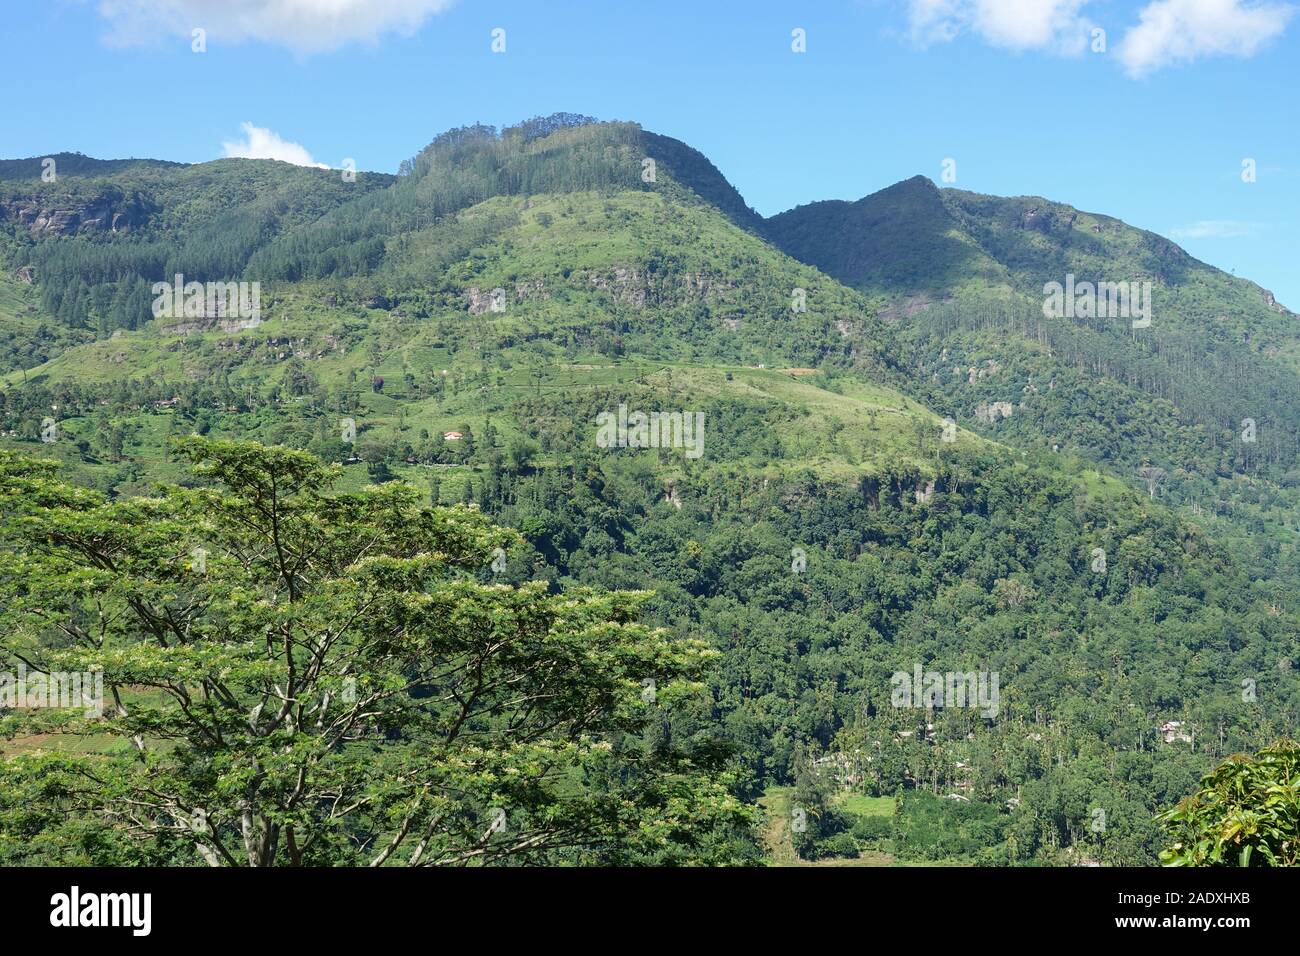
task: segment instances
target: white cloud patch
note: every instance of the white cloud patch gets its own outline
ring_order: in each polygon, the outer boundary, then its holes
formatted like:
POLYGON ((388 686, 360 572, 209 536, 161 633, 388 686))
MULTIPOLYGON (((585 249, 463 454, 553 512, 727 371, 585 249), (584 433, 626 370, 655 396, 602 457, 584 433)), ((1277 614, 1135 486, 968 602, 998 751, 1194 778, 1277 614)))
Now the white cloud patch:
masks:
POLYGON ((1080 14, 1090 0, 908 0, 910 33, 913 40, 923 45, 950 41, 963 32, 972 32, 994 46, 1018 51, 1039 50, 1075 56, 1086 49, 1094 24, 1080 14))
POLYGON ((1283 32, 1295 12, 1294 6, 1269 0, 1155 0, 1139 11, 1139 25, 1131 28, 1115 50, 1129 75, 1139 77, 1169 65, 1191 61, 1202 56, 1227 55, 1248 57, 1283 32))
POLYGON ((329 51, 355 41, 373 42, 386 33, 413 34, 430 16, 448 8, 455 0, 98 0, 99 13, 112 25, 108 40, 121 45, 134 45, 156 41, 161 33, 189 37, 196 27, 206 30, 209 43, 257 40, 283 46, 302 54, 329 51))
POLYGON ((1234 238, 1252 235, 1256 230, 1254 223, 1230 220, 1202 220, 1186 226, 1170 229, 1167 236, 1173 240, 1234 238))
POLYGON ((960 33, 967 19, 965 15, 967 4, 964 0, 909 0, 909 25, 912 39, 922 45, 938 42, 949 42, 960 33))
POLYGON ((316 162, 307 149, 296 143, 286 141, 273 131, 246 122, 241 125, 245 138, 243 141, 223 142, 224 157, 230 158, 273 159, 296 165, 329 169, 327 165, 316 162))

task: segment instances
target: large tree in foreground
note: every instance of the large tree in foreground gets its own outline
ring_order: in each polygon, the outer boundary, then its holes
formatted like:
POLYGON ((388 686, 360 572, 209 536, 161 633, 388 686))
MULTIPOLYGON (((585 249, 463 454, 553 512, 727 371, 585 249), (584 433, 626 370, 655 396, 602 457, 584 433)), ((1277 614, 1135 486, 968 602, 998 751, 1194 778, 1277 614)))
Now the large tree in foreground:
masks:
POLYGON ((51 731, 47 747, 0 762, 0 862, 169 862, 220 865, 444 865, 506 861, 601 863, 730 862, 749 818, 716 770, 646 728, 702 692, 697 678, 710 653, 701 643, 674 641, 635 622, 641 593, 554 592, 539 582, 513 587, 490 583, 492 558, 518 541, 470 508, 429 509, 416 489, 395 482, 354 494, 331 493, 334 471, 300 451, 190 438, 176 448, 195 467, 199 488, 164 488, 157 497, 116 501, 61 483, 52 464, 0 457, 0 658, 40 673, 102 670, 107 703, 100 719, 75 710, 11 710, 0 729, 13 740, 51 731))
POLYGON ((1157 818, 1169 835, 1169 845, 1160 855, 1161 863, 1172 866, 1300 866, 1300 744, 1283 739, 1253 755, 1234 754, 1203 779, 1199 790, 1157 818))

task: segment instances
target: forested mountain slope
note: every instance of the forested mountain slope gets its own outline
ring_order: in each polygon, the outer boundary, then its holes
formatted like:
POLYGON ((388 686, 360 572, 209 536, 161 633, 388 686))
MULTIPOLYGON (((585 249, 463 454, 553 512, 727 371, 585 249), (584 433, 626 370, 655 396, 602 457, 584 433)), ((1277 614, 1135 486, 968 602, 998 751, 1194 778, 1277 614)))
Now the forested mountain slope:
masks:
POLYGON ((1249 560, 1289 574, 1275 543, 1293 541, 1300 477, 1300 319, 1255 284, 1197 261, 1168 240, 1114 219, 1036 197, 1002 198, 937 187, 920 176, 852 203, 813 203, 769 219, 764 233, 778 246, 870 296, 893 323, 913 394, 973 429, 1024 448, 1046 450, 1098 464, 1183 507, 1194 520, 1219 523, 1249 560), (1105 310, 1045 313, 1047 284, 1149 283, 1151 307, 1146 315, 1105 310))
MULTIPOLYGON (((0 317, 10 350, 0 398, 0 446, 61 460, 72 478, 117 499, 149 493, 157 479, 192 483, 167 441, 193 433, 303 448, 341 466, 344 487, 408 479, 439 503, 469 502, 524 536, 497 580, 653 590, 648 619, 677 638, 702 637, 719 653, 707 703, 657 724, 647 744, 725 755, 747 803, 779 784, 818 811, 808 853, 883 844, 899 858, 995 862, 1154 861, 1154 813, 1176 801, 1220 755, 1260 745, 1300 724, 1296 598, 1283 579, 1173 508, 1166 489, 1183 476, 1285 490, 1295 448, 1286 430, 1243 451, 1209 425, 1240 411, 1191 404, 1181 371, 1213 376, 1257 356, 1255 383, 1220 381, 1264 423, 1288 414, 1288 321, 1252 290, 1117 222, 1041 206, 1026 226, 1024 202, 946 192, 914 179, 858 204, 824 204, 762 222, 709 162, 685 145, 624 125, 561 115, 501 131, 479 126, 440 135, 393 179, 232 160, 173 170, 126 168, 96 180, 0 184, 0 203, 68 207, 111 195, 139 224, 50 235, 13 216, 0 217, 9 278, 0 284, 0 317), (1066 320, 1049 327, 1032 292, 1053 269, 1141 269, 1176 313, 1140 332, 1066 320), (196 280, 261 282, 261 324, 225 327, 216 317, 155 319, 131 297, 178 270, 196 280), (997 713, 896 706, 890 677, 915 668, 999 675, 997 713), (597 417, 620 409, 703 414, 701 448, 608 448, 598 442, 597 417), (899 798, 888 834, 858 827, 838 810, 847 795, 899 798), (1218 326, 1209 315, 1230 304, 1234 317, 1218 326), (1010 418, 987 408, 1012 401, 1010 418)), ((1233 526, 1254 550, 1294 559, 1294 541, 1233 526)))
POLYGON ((890 299, 916 299, 920 303, 951 295, 967 287, 1011 289, 1013 278, 1007 267, 988 254, 963 228, 963 224, 930 179, 918 175, 852 203, 837 200, 814 202, 771 217, 763 225, 764 234, 778 247, 795 257, 813 264, 846 285, 890 299))

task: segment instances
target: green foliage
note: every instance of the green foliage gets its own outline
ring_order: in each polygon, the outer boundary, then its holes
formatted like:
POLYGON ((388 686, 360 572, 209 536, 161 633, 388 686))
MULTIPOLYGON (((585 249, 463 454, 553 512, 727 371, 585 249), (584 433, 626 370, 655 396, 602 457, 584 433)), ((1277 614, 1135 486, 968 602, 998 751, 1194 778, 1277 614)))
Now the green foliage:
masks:
POLYGON ((851 854, 857 852, 850 836, 847 844, 842 839, 832 843, 842 835, 847 822, 833 803, 833 788, 806 759, 796 758, 799 764, 793 792, 790 799, 791 825, 791 841, 796 852, 805 859, 815 859, 820 856, 840 854, 847 845, 851 854))
POLYGON ((176 449, 193 467, 201 486, 120 502, 60 483, 46 464, 7 456, 0 465, 4 653, 41 673, 102 671, 109 707, 103 719, 58 709, 17 710, 5 720, 7 735, 47 732, 121 739, 132 748, 73 757, 36 751, 0 763, 0 858, 10 862, 205 862, 211 865, 459 864, 500 862, 725 863, 742 854, 747 812, 727 790, 708 748, 647 737, 647 731, 698 694, 707 648, 636 624, 642 594, 484 583, 493 549, 518 547, 518 538, 470 509, 428 509, 418 491, 397 482, 356 494, 331 493, 335 471, 299 451, 191 438, 176 449), (153 693, 142 702, 127 699, 144 688, 153 693))
POLYGON ((811 203, 774 216, 763 224, 763 232, 776 246, 801 261, 813 263, 840 282, 867 292, 896 296, 943 297, 968 286, 1006 285, 1010 278, 1006 269, 963 232, 939 190, 925 177, 917 176, 854 202, 828 201, 811 203))
POLYGON ((1300 863, 1300 746, 1289 740, 1279 740, 1254 755, 1234 754, 1201 781, 1200 789, 1157 817, 1168 836, 1168 846, 1160 854, 1160 863, 1169 866, 1294 866, 1300 863))
MULTIPOLYGON (((292 761, 225 723, 248 715, 275 667, 281 685, 289 659, 264 654, 266 627, 290 622, 309 636, 338 624, 337 614, 373 593, 424 628, 415 596, 453 594, 466 613, 529 632, 532 623, 564 627, 561 650, 571 703, 596 693, 601 705, 591 740, 469 763, 446 741, 448 699, 395 693, 354 738, 322 753, 309 731, 294 752, 316 756, 327 785, 382 792, 313 843, 325 862, 365 862, 411 818, 413 832, 436 816, 438 785, 463 787, 440 833, 446 855, 472 847, 473 828, 509 798, 575 842, 518 851, 543 862, 703 862, 754 859, 739 803, 793 788, 814 811, 806 857, 852 856, 856 848, 962 863, 1152 863, 1161 842, 1154 820, 1229 752, 1256 748, 1300 724, 1296 661, 1298 460, 1291 320, 1270 308, 1259 289, 1216 273, 1156 237, 1041 200, 979 197, 912 180, 856 204, 819 204, 761 222, 704 156, 633 126, 559 115, 500 131, 475 126, 440 136, 394 179, 363 174, 354 185, 335 174, 253 161, 0 184, 0 202, 128 212, 139 223, 109 236, 87 230, 55 239, 0 225, 0 250, 36 284, 0 279, 7 369, 0 388, 0 446, 62 462, 69 485, 40 481, 53 511, 8 514, 15 535, 64 522, 69 506, 94 525, 63 543, 136 549, 135 526, 179 568, 199 532, 217 541, 207 581, 160 576, 163 560, 142 562, 119 582, 94 563, 65 578, 34 566, 8 586, 60 582, 43 607, 70 607, 56 622, 35 615, 38 601, 13 604, 22 653, 71 653, 96 599, 120 614, 109 619, 126 712, 108 718, 117 733, 8 716, 3 821, 24 835, 5 849, 15 859, 194 861, 197 838, 174 831, 98 833, 74 773, 85 765, 158 766, 173 794, 190 799, 216 781, 227 815, 254 759, 282 791, 292 761), (215 709, 238 747, 219 761, 192 739, 146 653, 155 637, 127 596, 197 613, 197 659, 184 666, 227 666, 237 708, 215 709), (264 323, 179 329, 139 317, 137 284, 172 266, 263 281, 264 323), (271 599, 285 589, 266 552, 223 523, 213 493, 244 502, 266 494, 267 469, 297 476, 290 526, 325 552, 301 600, 271 599), (1148 335, 1115 323, 1044 320, 1033 285, 1073 272, 1106 278, 1152 276, 1158 310, 1148 335), (931 713, 892 706, 890 674, 915 665, 1000 672, 1003 699, 996 719, 955 708, 931 713), (706 415, 706 453, 612 451, 595 446, 594 418, 623 404, 706 415), (189 469, 168 442, 188 434, 257 441, 238 491, 189 469), (572 647, 566 600, 576 600, 641 651, 572 647), (515 528, 504 567, 489 568, 496 526, 515 528), (466 563, 437 557, 447 535, 468 537, 466 563), (1260 440, 1238 441, 1234 418, 1258 418, 1260 440), (524 795, 497 779, 511 766, 533 785, 524 795), (940 440, 940 417, 965 425, 952 446, 940 440), (656 679, 659 704, 646 712, 639 680, 656 679), (1166 740, 1158 728, 1172 718, 1191 732, 1166 740), (1258 699, 1242 696, 1242 678, 1257 682, 1258 699)), ((340 646, 393 687, 433 665, 432 653, 482 654, 430 621, 431 646, 395 644, 371 664, 369 622, 340 646)), ((266 827, 320 823, 267 796, 266 827)), ((505 700, 471 728, 490 737, 507 721, 505 700)))
MULTIPOLYGON (((28 267, 39 281, 41 309, 69 328, 94 330, 103 338, 116 329, 137 329, 151 321, 152 285, 183 273, 186 282, 240 280, 255 252, 275 239, 321 218, 331 209, 390 184, 392 176, 365 173, 346 183, 339 173, 272 162, 224 160, 194 166, 145 162, 73 164, 97 174, 91 179, 74 173, 47 184, 36 175, 28 180, 0 178, 0 211, 26 209, 29 221, 41 217, 66 223, 65 227, 35 234, 14 214, 0 214, 0 247, 15 268, 28 267)), ((249 281, 261 281, 265 276, 252 274, 249 281)))
POLYGON ((977 856, 982 848, 994 846, 1001 842, 1007 818, 997 808, 984 803, 940 798, 924 792, 904 794, 900 802, 894 823, 893 846, 898 857, 906 860, 929 861, 977 856))

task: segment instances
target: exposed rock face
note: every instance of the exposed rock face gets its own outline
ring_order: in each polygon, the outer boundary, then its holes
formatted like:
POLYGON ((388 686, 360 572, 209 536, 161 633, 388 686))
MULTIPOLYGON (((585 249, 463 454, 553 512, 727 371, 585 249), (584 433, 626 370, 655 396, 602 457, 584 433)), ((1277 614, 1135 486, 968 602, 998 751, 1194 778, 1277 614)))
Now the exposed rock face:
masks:
POLYGON ((225 332, 236 332, 258 327, 264 321, 258 317, 240 318, 225 318, 205 317, 163 327, 162 331, 171 334, 185 335, 219 329, 225 332))
POLYGON ((682 508, 682 501, 678 489, 675 484, 669 484, 666 489, 664 501, 672 505, 679 510, 682 508))
MULTIPOLYGON (((494 310, 493 306, 495 290, 482 290, 477 287, 471 287, 462 293, 467 303, 469 313, 475 315, 487 314, 493 311, 500 311, 500 307, 494 310)), ((505 300, 504 293, 501 293, 499 302, 504 305, 505 300)))
POLYGON ((982 403, 975 408, 975 416, 978 420, 987 424, 991 424, 1002 419, 1009 418, 1014 414, 1014 406, 1009 402, 995 402, 986 404, 982 403))
MULTIPOLYGON (((999 373, 1001 369, 1000 363, 995 360, 985 360, 983 367, 976 366, 972 366, 967 369, 965 373, 967 376, 968 384, 973 384, 979 379, 990 377, 999 373)), ((958 373, 962 370, 957 369, 958 373)))
POLYGON ((936 483, 933 479, 922 485, 918 484, 917 488, 914 491, 914 496, 916 503, 921 504, 929 503, 933 498, 936 487, 936 483))
POLYGON ((1050 212, 1035 207, 1028 210, 1021 215, 1019 223, 1020 228, 1033 230, 1049 234, 1052 230, 1053 218, 1050 212))
POLYGON ((523 301, 529 299, 544 299, 548 297, 545 280, 541 279, 516 282, 515 296, 518 301, 523 301))
POLYGON ((1073 227, 1078 217, 1078 212, 1064 208, 1056 208, 1050 207, 1044 208, 1032 207, 1021 215, 1019 221, 1020 228, 1037 231, 1045 234, 1060 233, 1068 233, 1073 227))
POLYGON ((1278 302, 1273 294, 1268 290, 1260 289, 1262 296, 1267 307, 1273 311, 1283 315, 1292 314, 1290 310, 1278 302))
POLYGON ((646 273, 634 266, 613 268, 612 273, 590 274, 589 279, 593 286, 611 294, 617 302, 639 309, 652 305, 674 305, 692 301, 707 301, 735 288, 737 283, 728 279, 699 272, 690 273, 656 272, 646 273))
POLYGON ((643 274, 635 268, 623 267, 616 267, 611 274, 590 274, 591 285, 612 295, 615 301, 639 310, 645 308, 648 292, 643 274))
POLYGON ((908 296, 891 304, 880 313, 880 318, 887 322, 895 322, 903 318, 910 318, 924 311, 936 303, 926 292, 915 295, 908 296))
POLYGON ((149 204, 138 196, 126 197, 116 190, 110 190, 86 200, 74 197, 27 199, 0 202, 0 218, 24 226, 33 237, 101 232, 122 233, 137 229, 147 223, 149 215, 149 204))
POLYGON ((684 276, 684 282, 686 293, 690 296, 702 299, 708 298, 711 292, 716 288, 729 288, 732 284, 701 273, 689 273, 684 276))

